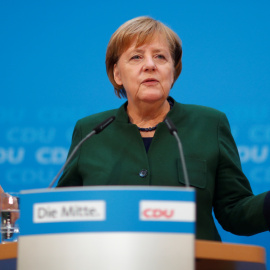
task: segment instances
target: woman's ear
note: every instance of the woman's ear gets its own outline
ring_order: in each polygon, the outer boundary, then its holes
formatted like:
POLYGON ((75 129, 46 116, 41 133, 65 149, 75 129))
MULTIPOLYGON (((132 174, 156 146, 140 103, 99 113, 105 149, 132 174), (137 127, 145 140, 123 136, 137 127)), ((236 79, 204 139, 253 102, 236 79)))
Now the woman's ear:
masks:
POLYGON ((115 82, 119 85, 122 85, 122 82, 118 66, 116 65, 118 64, 114 64, 114 71, 113 69, 114 78, 115 82))

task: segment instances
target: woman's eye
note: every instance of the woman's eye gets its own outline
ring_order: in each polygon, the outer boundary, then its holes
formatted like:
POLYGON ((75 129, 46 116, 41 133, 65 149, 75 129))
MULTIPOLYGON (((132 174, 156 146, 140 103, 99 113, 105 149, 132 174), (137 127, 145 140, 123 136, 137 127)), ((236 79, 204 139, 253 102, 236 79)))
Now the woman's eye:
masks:
POLYGON ((141 58, 139 55, 135 55, 130 58, 136 60, 137 60, 141 58))
POLYGON ((156 56, 158 59, 165 59, 165 56, 161 54, 160 54, 156 56))

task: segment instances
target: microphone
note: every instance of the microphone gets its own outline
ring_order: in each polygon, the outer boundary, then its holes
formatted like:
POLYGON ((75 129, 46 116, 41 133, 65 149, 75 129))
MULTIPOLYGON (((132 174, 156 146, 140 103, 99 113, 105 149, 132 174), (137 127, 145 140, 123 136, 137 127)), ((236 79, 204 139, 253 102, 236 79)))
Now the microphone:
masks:
POLYGON ((50 184, 48 188, 52 188, 52 187, 60 175, 72 158, 82 144, 87 140, 94 135, 99 133, 105 129, 107 127, 115 120, 115 116, 112 116, 110 117, 98 125, 89 133, 77 144, 69 156, 64 164, 59 171, 50 184))
POLYGON ((164 121, 166 125, 169 130, 169 131, 175 138, 177 140, 179 152, 180 154, 180 158, 182 166, 184 179, 186 187, 190 187, 188 175, 187 171, 186 164, 183 151, 182 144, 178 135, 177 130, 177 129, 174 124, 169 117, 166 117, 164 121))
POLYGON ((109 118, 105 120, 94 128, 93 131, 97 131, 94 133, 97 134, 104 130, 107 126, 108 126, 115 120, 115 116, 113 116, 109 117, 109 118))

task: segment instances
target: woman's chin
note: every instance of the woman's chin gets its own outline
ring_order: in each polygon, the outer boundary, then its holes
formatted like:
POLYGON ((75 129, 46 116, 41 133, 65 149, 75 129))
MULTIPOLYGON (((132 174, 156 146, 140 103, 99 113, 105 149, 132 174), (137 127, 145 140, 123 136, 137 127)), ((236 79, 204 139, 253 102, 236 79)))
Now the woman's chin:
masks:
POLYGON ((167 99, 167 95, 166 97, 162 91, 162 93, 157 91, 148 91, 139 96, 140 101, 152 103, 160 101, 165 100, 167 99))

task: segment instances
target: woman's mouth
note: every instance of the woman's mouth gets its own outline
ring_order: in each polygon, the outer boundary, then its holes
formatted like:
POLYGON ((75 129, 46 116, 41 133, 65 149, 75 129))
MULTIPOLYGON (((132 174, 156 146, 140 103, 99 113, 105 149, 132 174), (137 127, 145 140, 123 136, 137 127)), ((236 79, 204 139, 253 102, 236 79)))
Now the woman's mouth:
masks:
POLYGON ((147 86, 149 86, 156 85, 159 81, 157 79, 151 78, 149 78, 145 80, 141 83, 147 86))

